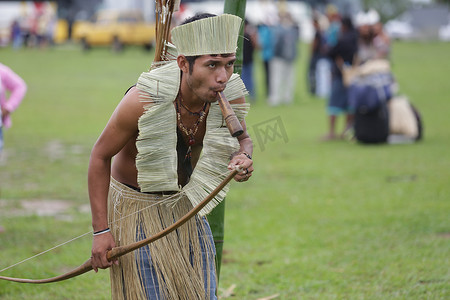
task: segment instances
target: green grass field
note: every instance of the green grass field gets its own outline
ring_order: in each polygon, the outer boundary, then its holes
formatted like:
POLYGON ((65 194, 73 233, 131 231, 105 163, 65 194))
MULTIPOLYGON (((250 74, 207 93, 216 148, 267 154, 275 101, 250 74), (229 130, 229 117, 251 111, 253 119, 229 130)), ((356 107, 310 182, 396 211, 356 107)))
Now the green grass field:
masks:
MULTIPOLYGON (((393 70, 401 89, 421 112, 424 122, 424 140, 416 144, 367 146, 347 141, 320 142, 319 138, 327 129, 324 100, 311 97, 306 91, 305 76, 307 53, 304 46, 298 64, 298 82, 295 102, 292 106, 266 107, 262 86, 258 85, 257 98, 247 119, 248 128, 255 142, 254 161, 256 170, 250 182, 243 184, 233 183, 226 202, 226 222, 224 252, 219 293, 223 299, 259 299, 263 298, 290 299, 450 299, 450 135, 448 130, 450 106, 450 43, 395 43, 393 49, 393 70)), ((77 47, 64 46, 56 49, 25 49, 15 52, 8 48, 0 49, 0 61, 13 69, 25 79, 29 88, 26 98, 14 115, 14 126, 6 132, 4 157, 0 165, 0 222, 6 229, 0 236, 0 270, 91 230, 86 177, 90 149, 124 92, 151 63, 153 56, 139 49, 128 49, 118 56, 103 48, 84 54, 77 47), (46 215, 46 204, 54 210, 65 205, 57 214, 46 215)), ((0 281, 0 299, 110 299, 108 271, 100 271, 63 282, 38 286, 0 281)), ((87 235, 0 273, 4 276, 42 278, 58 275, 82 263, 90 257, 91 236, 87 235)))

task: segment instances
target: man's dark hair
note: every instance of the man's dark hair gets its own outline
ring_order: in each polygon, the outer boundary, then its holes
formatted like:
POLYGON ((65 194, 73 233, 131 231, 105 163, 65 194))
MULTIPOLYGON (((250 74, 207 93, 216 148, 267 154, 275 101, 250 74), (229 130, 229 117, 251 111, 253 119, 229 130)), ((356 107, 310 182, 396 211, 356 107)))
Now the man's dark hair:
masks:
POLYGON ((217 16, 217 15, 209 13, 197 13, 197 14, 191 17, 185 19, 180 25, 184 25, 195 21, 211 17, 213 17, 217 16))
POLYGON ((189 67, 189 74, 192 74, 194 65, 196 59, 200 57, 200 55, 195 55, 197 56, 185 56, 186 60, 188 61, 189 67))
MULTIPOLYGON (((211 17, 215 17, 216 16, 215 14, 207 13, 197 13, 197 14, 184 20, 180 25, 184 25, 195 21, 211 17)), ((196 59, 200 57, 200 55, 196 55, 198 56, 186 56, 186 58, 189 64, 189 74, 192 74, 193 70, 193 67, 196 59)))

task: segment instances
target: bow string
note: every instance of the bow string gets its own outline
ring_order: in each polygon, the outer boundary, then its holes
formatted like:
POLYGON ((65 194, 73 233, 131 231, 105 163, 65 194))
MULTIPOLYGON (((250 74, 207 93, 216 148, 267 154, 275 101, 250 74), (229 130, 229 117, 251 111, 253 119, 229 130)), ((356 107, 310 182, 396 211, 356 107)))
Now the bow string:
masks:
MULTIPOLYGON (((145 239, 131 244, 113 248, 107 252, 107 257, 108 261, 114 260, 124 255, 158 240, 180 227, 193 217, 217 195, 233 178, 241 169, 238 167, 231 171, 223 181, 206 197, 196 206, 194 207, 187 213, 177 221, 168 227, 156 234, 145 239)), ((90 258, 80 266, 64 274, 55 277, 43 279, 31 279, 0 276, 0 280, 4 280, 23 283, 31 283, 36 284, 51 283, 66 280, 88 272, 92 270, 91 258, 90 258)))

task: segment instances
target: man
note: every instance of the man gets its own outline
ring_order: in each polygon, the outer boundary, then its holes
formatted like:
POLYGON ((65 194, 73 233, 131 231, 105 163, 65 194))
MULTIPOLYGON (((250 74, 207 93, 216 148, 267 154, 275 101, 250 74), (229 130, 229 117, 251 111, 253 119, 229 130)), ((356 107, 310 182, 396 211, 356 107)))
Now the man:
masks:
MULTIPOLYGON (((239 165, 244 170, 235 176, 237 182, 247 181, 253 172, 251 156, 253 143, 247 133, 243 119, 248 109, 245 99, 244 87, 239 77, 233 73, 237 40, 241 19, 231 15, 214 16, 208 15, 197 16, 172 30, 172 42, 177 48, 176 60, 170 60, 141 75, 136 86, 130 89, 119 104, 92 150, 88 174, 88 181, 94 233, 92 252, 92 265, 94 270, 111 267, 112 298, 117 299, 206 299, 215 298, 216 286, 214 263, 215 250, 208 224, 204 215, 214 208, 213 203, 204 208, 200 214, 169 235, 114 262, 107 262, 106 253, 109 249, 151 236, 173 223, 204 198, 226 174, 227 170, 239 165), (217 101, 220 91, 227 95, 245 131, 238 139, 232 138, 225 125, 217 101)), ((216 204, 226 196, 224 191, 213 200, 216 204)))

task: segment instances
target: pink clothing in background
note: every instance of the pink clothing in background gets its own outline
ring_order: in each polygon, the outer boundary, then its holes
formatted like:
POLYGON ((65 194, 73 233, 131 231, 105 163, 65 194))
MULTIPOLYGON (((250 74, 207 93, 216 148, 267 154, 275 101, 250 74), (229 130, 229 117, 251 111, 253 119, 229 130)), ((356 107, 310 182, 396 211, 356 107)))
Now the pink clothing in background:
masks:
POLYGON ((10 114, 2 116, 2 123, 5 128, 9 128, 11 125, 11 113, 18 107, 25 95, 27 87, 23 79, 16 74, 8 67, 0 63, 0 106, 10 112, 10 114), (10 93, 7 99, 7 90, 10 93))

